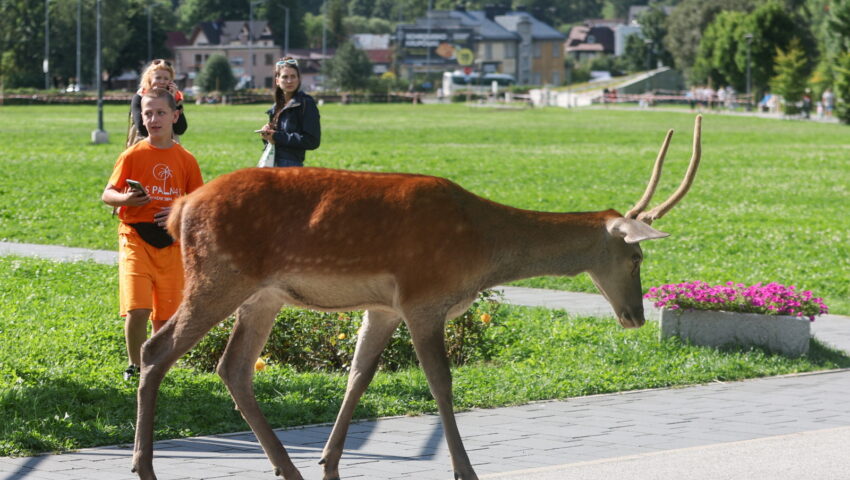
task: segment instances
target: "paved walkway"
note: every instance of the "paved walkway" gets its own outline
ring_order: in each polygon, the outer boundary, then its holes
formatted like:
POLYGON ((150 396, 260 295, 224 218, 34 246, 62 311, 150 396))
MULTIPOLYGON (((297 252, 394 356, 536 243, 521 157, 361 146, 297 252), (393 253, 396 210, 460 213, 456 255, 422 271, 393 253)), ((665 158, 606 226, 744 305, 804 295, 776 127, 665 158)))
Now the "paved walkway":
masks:
MULTIPOLYGON (((684 475, 695 480, 740 479, 788 480, 804 479, 850 479, 850 457, 845 450, 850 438, 850 370, 683 387, 642 391, 542 402, 516 407, 469 411, 458 414, 458 421, 467 449, 481 479, 518 480, 593 479, 678 480, 684 475)), ((437 415, 359 421, 351 426, 340 470, 344 479, 406 479, 439 480, 452 478, 449 457, 437 415)), ((156 442, 154 463, 161 480, 218 479, 240 480, 273 478, 270 465, 251 432, 156 442)), ((61 455, 0 459, 0 480, 53 480, 130 479, 130 445, 86 449, 61 455)), ((600 296, 504 286, 506 298, 511 303, 562 308, 575 314, 610 314, 610 308, 600 296)), ((318 460, 331 425, 315 425, 277 431, 306 480, 322 478, 318 460)), ((0 243, 0 255, 35 255, 64 260, 85 258, 106 263, 114 262, 114 253, 0 243)), ((817 338, 850 352, 850 319, 835 315, 819 318, 813 325, 817 338)))

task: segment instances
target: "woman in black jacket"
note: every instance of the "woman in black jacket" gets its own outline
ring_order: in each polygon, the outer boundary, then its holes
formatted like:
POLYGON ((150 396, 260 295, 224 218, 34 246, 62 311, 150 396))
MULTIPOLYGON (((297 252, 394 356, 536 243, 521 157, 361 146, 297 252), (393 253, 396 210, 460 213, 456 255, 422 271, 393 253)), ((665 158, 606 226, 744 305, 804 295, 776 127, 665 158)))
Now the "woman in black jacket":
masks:
POLYGON ((320 115, 314 99, 300 90, 301 84, 300 72, 297 60, 291 57, 286 57, 275 64, 275 105, 268 111, 269 121, 260 132, 264 142, 271 142, 275 145, 274 165, 278 167, 303 166, 306 150, 313 150, 319 147, 321 138, 320 115))

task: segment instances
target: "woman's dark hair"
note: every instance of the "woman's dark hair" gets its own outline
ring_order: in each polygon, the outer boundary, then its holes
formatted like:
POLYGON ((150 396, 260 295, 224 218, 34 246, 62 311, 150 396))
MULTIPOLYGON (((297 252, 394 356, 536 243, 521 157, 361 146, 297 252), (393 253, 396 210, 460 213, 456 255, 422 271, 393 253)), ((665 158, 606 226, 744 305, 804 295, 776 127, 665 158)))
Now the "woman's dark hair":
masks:
POLYGON ((276 63, 274 71, 275 77, 274 88, 275 110, 277 112, 285 106, 285 96, 284 92, 280 87, 277 82, 278 77, 284 68, 290 68, 295 70, 298 74, 299 83, 296 91, 301 88, 301 74, 297 59, 290 56, 288 56, 281 59, 276 63))

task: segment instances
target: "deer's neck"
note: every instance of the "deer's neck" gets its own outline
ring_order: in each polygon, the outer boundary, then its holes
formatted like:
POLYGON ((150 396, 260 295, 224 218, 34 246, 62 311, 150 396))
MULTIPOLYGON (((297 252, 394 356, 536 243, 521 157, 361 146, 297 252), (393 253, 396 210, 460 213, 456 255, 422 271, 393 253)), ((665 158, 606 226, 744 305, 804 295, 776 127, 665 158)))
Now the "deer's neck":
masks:
POLYGON ((572 276, 591 269, 597 259, 604 253, 606 234, 605 226, 607 219, 620 215, 614 211, 570 213, 546 213, 508 208, 500 212, 503 219, 492 233, 494 262, 488 283, 493 285, 526 278, 549 275, 572 276))

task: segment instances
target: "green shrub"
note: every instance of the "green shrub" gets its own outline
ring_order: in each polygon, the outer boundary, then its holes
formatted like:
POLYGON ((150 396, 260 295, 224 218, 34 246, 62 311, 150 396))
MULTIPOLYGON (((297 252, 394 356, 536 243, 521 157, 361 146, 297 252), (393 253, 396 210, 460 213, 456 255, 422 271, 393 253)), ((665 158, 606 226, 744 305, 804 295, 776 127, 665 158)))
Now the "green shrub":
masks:
MULTIPOLYGON (((363 318, 363 312, 323 313, 294 308, 286 308, 279 313, 275 321, 275 326, 263 351, 262 355, 268 363, 287 365, 297 371, 319 370, 326 371, 347 371, 350 367, 359 331, 363 318)), ((485 361, 490 359, 495 352, 495 347, 487 339, 487 332, 500 324, 503 309, 494 291, 484 291, 464 314, 448 322, 446 329, 446 346, 448 355, 453 365, 461 365, 474 361, 485 361)), ((212 329, 202 341, 183 358, 184 364, 201 371, 213 371, 226 347, 235 320, 232 316, 212 329)), ((418 364, 408 330, 403 323, 394 333, 382 356, 380 368, 393 371, 418 364)))

